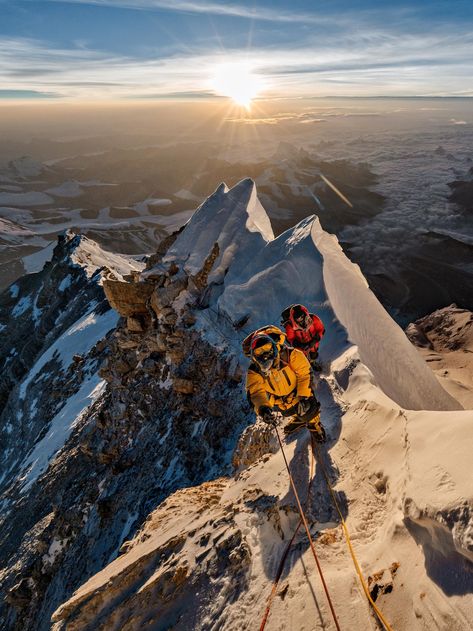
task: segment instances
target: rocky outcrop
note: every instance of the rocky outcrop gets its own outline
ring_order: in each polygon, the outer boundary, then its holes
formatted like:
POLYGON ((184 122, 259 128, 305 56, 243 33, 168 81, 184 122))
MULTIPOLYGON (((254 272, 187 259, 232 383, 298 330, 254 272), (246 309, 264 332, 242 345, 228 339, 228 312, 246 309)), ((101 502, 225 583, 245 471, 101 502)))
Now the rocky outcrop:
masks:
POLYGON ((247 536, 239 525, 242 511, 248 513, 252 510, 242 502, 233 503, 221 497, 227 486, 227 480, 216 480, 196 487, 177 492, 152 513, 133 541, 127 542, 122 551, 126 556, 120 557, 108 568, 107 579, 103 580, 91 594, 87 584, 77 592, 72 599, 54 614, 52 628, 56 631, 82 629, 96 629, 99 623, 103 629, 138 629, 149 620, 150 606, 159 618, 160 629, 178 628, 182 629, 203 628, 217 615, 209 610, 222 608, 227 601, 234 602, 247 587, 251 570, 252 556, 247 536), (199 593, 207 593, 213 583, 212 600, 207 611, 199 598, 199 593), (211 519, 201 518, 210 507, 214 508, 211 519), (201 606, 193 605, 199 601, 201 606))
POLYGON ((220 249, 218 243, 219 242, 215 242, 210 253, 205 261, 203 266, 201 270, 196 274, 192 277, 192 281, 195 286, 198 290, 203 290, 207 285, 208 281, 208 277, 216 260, 220 253, 220 249))
MULTIPOLYGON (((98 375, 105 384, 104 392, 75 424, 62 449, 52 458, 46 471, 32 482, 28 493, 24 494, 21 479, 15 479, 6 492, 9 509, 0 525, 0 557, 9 560, 1 574, 5 602, 0 607, 0 615, 11 629, 49 630, 51 612, 85 580, 116 556, 123 541, 134 533, 151 510, 177 489, 215 478, 232 470, 231 448, 250 419, 250 411, 242 394, 242 371, 232 349, 221 344, 217 348, 204 339, 199 326, 199 292, 195 283, 189 292, 189 276, 171 261, 143 277, 135 273, 111 279, 109 271, 104 282, 105 293, 122 317, 117 327, 85 356, 75 355, 68 370, 76 377, 70 395, 101 365, 98 375)), ((164 548, 159 557, 163 563, 159 578, 158 599, 177 598, 179 589, 187 588, 190 577, 186 575, 184 566, 166 565, 164 548)), ((60 380, 51 387, 59 409, 66 396, 64 375, 57 366, 50 371, 60 380)), ((215 259, 210 251, 200 284, 201 292, 206 290, 205 279, 215 259)), ((221 563, 221 552, 217 551, 215 563, 221 563)), ((45 404, 39 399, 42 411, 45 404)))
POLYGON ((137 282, 133 283, 111 279, 105 279, 103 283, 104 292, 111 307, 117 311, 121 316, 148 315, 147 302, 154 288, 153 284, 145 282, 137 282))
POLYGON ((445 389, 452 395, 467 409, 473 408, 473 333, 473 312, 453 304, 446 307, 439 309, 409 325, 406 330, 406 334, 421 355, 430 366, 445 389))
POLYGON ((273 428, 267 424, 260 422, 246 428, 242 434, 233 455, 232 461, 235 471, 238 472, 252 464, 268 453, 275 453, 279 450, 279 445, 273 428))
POLYGON ((405 331, 410 340, 417 346, 426 347, 434 351, 455 351, 461 349, 468 349, 472 346, 473 338, 473 313, 466 309, 459 308, 455 303, 449 306, 439 309, 409 325, 405 331))

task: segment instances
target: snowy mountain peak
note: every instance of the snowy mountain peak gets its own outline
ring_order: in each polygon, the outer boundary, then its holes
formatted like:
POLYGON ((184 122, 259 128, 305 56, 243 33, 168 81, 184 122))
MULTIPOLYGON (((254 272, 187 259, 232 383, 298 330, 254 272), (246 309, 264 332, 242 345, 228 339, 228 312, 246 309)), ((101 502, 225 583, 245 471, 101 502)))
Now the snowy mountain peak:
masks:
MULTIPOLYGON (((229 190, 223 183, 198 209, 182 231, 162 240, 145 273, 100 280, 114 269, 131 269, 135 263, 101 250, 93 241, 72 233, 62 234, 52 260, 40 273, 26 276, 0 296, 3 362, 0 396, 5 405, 0 421, 0 440, 6 445, 1 464, 4 516, 0 518, 0 559, 3 564, 0 607, 0 620, 26 631, 111 628, 229 629, 258 628, 273 573, 300 520, 274 430, 256 417, 247 402, 243 377, 248 360, 241 354, 241 340, 258 326, 279 322, 282 309, 301 301, 320 316, 326 329, 320 348, 321 371, 313 378, 328 441, 319 447, 314 475, 310 474, 311 441, 305 428, 286 439, 284 445, 327 576, 340 610, 341 628, 367 629, 368 610, 355 594, 349 554, 342 551, 342 529, 320 466, 325 463, 371 592, 396 629, 423 631, 432 619, 432 602, 448 628, 460 628, 473 611, 463 597, 471 552, 472 492, 466 472, 471 459, 471 418, 445 390, 371 292, 359 268, 348 260, 335 237, 326 233, 312 215, 275 239, 252 179, 245 179, 229 190), (127 310, 109 309, 107 289, 127 310), (15 308, 18 314, 8 329, 8 318, 15 308)), ((302 563, 290 562, 269 623, 274 628, 303 628, 317 614, 326 628, 327 607, 313 608, 308 542, 300 532, 290 553, 301 557, 302 563)), ((448 328, 448 339, 456 329, 456 318, 448 328)))
POLYGON ((216 281, 221 278, 231 265, 237 266, 242 256, 247 257, 249 252, 256 252, 274 237, 269 217, 258 199, 254 181, 248 178, 241 181, 229 190, 224 183, 218 187, 195 212, 167 254, 165 261, 175 260, 181 262, 189 273, 197 274, 215 243, 219 246, 219 254, 210 279, 216 281))
POLYGON ((71 265, 82 267, 89 278, 93 277, 98 271, 106 268, 116 277, 120 279, 132 271, 140 271, 144 265, 125 255, 119 255, 103 250, 96 242, 82 234, 76 233, 72 230, 68 229, 58 236, 58 243, 54 249, 51 264, 55 264, 59 261, 69 260, 71 265))

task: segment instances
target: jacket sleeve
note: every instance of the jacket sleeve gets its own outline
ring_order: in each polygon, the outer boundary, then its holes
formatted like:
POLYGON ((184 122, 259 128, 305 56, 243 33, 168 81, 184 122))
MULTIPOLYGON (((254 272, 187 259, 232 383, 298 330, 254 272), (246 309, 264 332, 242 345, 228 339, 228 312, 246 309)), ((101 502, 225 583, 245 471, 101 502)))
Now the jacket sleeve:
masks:
POLYGON ((264 385, 264 380, 262 376, 252 370, 248 370, 246 382, 246 389, 252 404, 254 407, 257 414, 258 414, 261 407, 269 404, 268 395, 264 385))
POLYGON ((301 350, 294 349, 290 355, 289 364, 296 375, 297 379, 297 396, 302 397, 309 397, 313 395, 310 385, 311 375, 311 370, 309 362, 301 350))
POLYGON ((320 318, 314 314, 312 316, 313 321, 313 325, 316 332, 320 339, 322 338, 325 332, 325 329, 323 324, 320 318))
POLYGON ((287 341, 292 346, 295 338, 295 334, 294 329, 289 325, 285 325, 285 330, 287 341))

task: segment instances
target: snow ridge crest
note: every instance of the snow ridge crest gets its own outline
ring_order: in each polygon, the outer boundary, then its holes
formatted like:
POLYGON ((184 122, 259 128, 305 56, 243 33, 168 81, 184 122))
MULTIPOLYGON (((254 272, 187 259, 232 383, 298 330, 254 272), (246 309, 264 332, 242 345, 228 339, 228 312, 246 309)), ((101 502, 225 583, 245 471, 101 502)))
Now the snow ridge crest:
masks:
POLYGON ((242 180, 229 190, 223 182, 204 202, 195 212, 165 257, 165 262, 172 260, 180 261, 188 273, 195 274, 201 269, 205 260, 215 243, 219 245, 219 253, 210 280, 215 281, 219 280, 231 266, 236 267, 252 252, 257 252, 274 238, 270 220, 257 196, 255 183, 250 177, 242 180))

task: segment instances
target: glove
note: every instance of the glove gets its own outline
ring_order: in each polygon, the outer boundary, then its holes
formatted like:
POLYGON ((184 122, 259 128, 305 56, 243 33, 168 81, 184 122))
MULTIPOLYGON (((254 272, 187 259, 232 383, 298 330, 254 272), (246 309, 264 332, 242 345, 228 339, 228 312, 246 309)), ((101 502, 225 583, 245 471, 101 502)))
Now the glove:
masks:
POLYGON ((268 406, 262 406, 259 410, 259 415, 265 423, 274 426, 276 425, 276 417, 272 409, 268 406))
POLYGON ((314 344, 314 341, 312 340, 306 343, 298 343, 297 349, 298 348, 302 350, 307 350, 311 348, 314 344))
POLYGON ((304 416, 308 411, 311 406, 313 398, 314 397, 302 397, 304 398, 300 398, 298 405, 298 411, 297 409, 298 416, 304 416))

